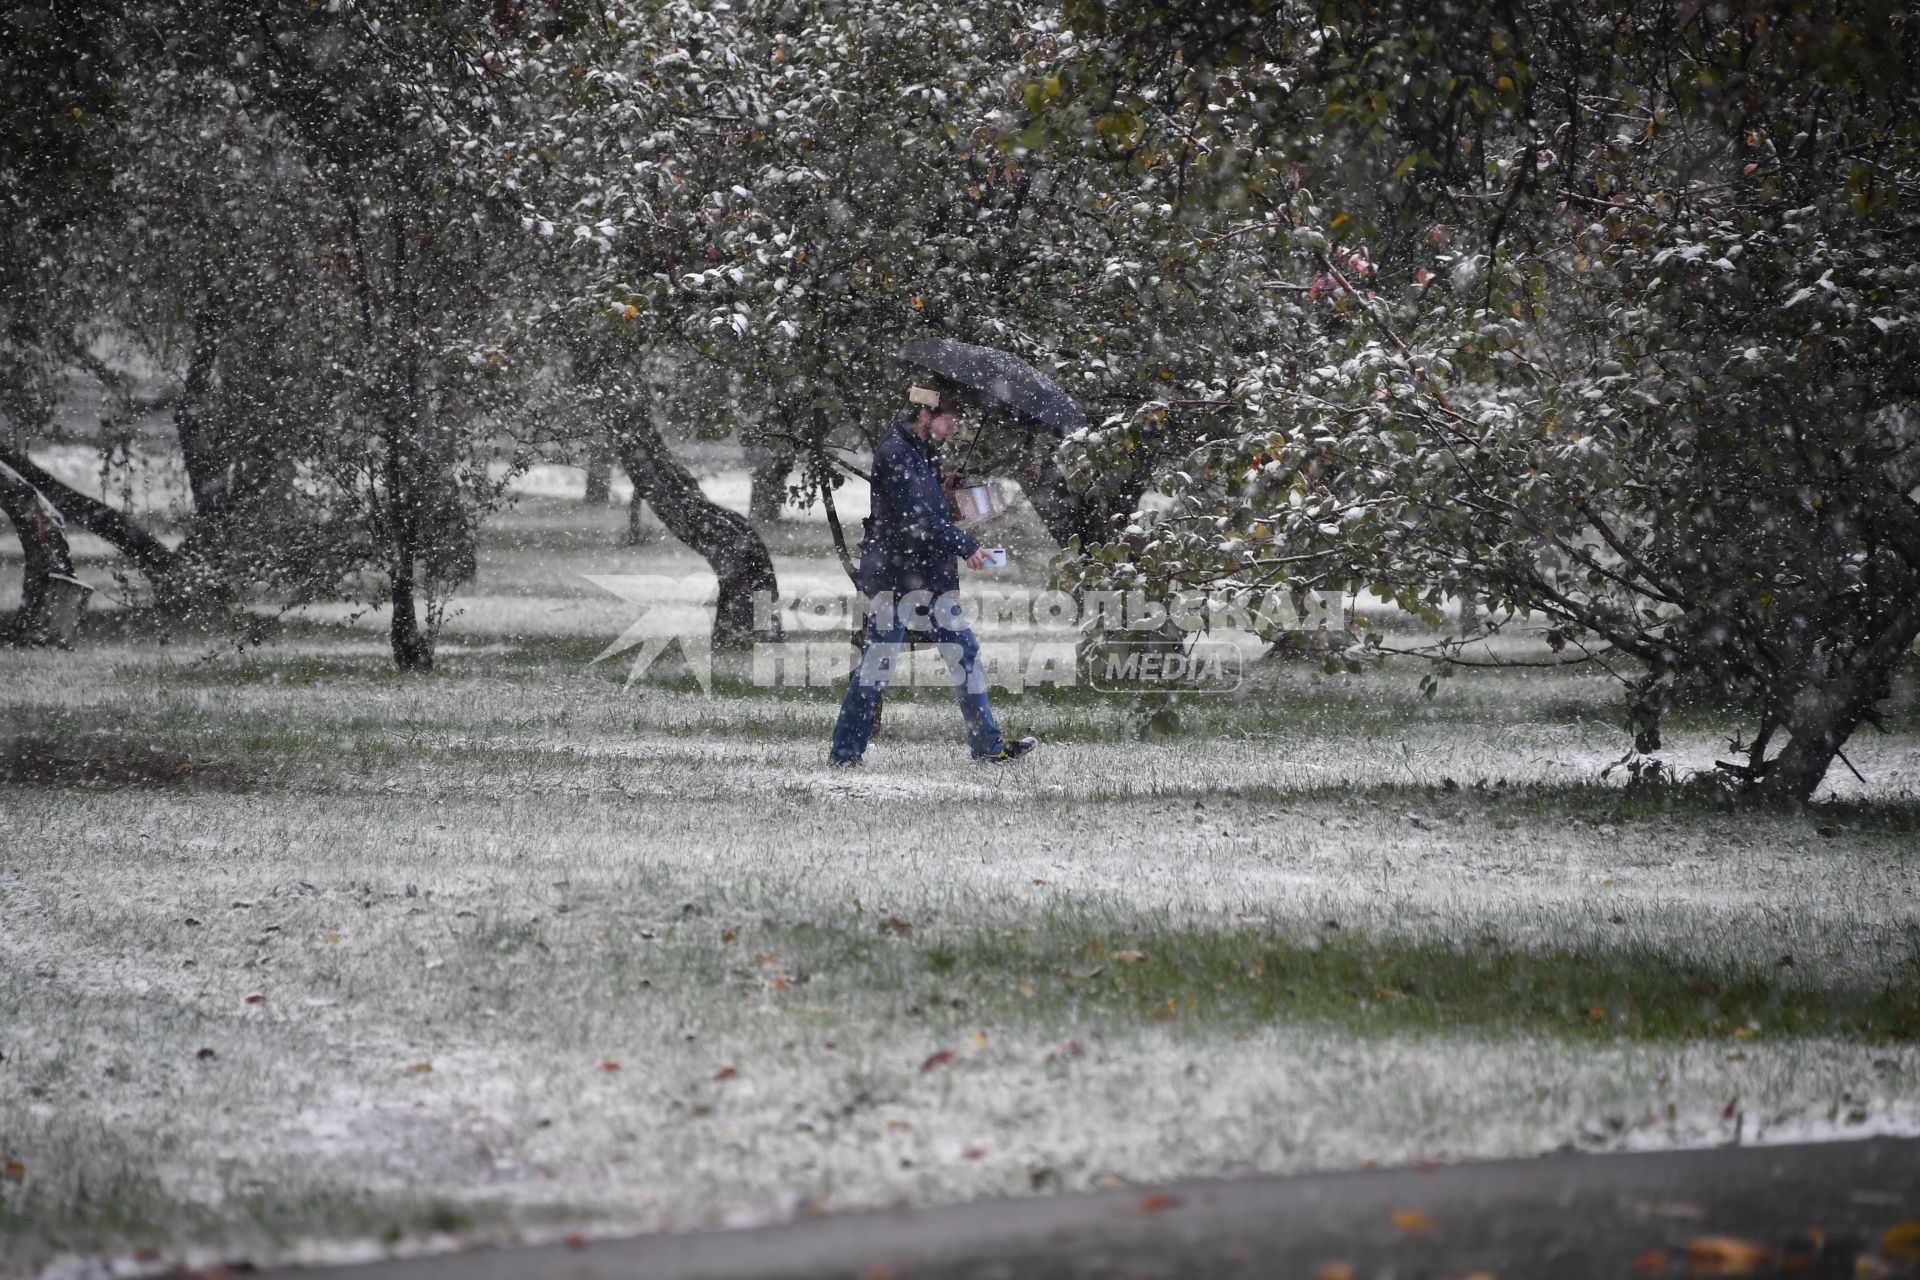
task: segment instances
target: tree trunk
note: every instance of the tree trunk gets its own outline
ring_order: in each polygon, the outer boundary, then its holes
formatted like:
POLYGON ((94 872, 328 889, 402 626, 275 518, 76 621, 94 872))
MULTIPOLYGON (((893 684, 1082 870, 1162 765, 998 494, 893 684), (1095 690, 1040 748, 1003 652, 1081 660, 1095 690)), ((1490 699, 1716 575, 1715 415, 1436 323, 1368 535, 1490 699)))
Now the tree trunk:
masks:
POLYGON ((1 639, 7 644, 26 647, 71 646, 92 589, 76 580, 60 512, 14 468, 0 463, 0 505, 19 537, 24 553, 24 576, 21 606, 1 639))
POLYGON ((756 525, 769 525, 778 520, 787 495, 787 479, 794 460, 792 450, 781 446, 761 444, 748 447, 747 454, 751 470, 749 517, 756 525))
POLYGON ((1033 450, 1018 478, 1049 533, 1063 549, 1076 537, 1082 549, 1107 542, 1113 535, 1113 516, 1128 514, 1136 507, 1146 484, 1144 473, 1139 484, 1109 496, 1110 511, 1090 502, 1087 495, 1072 490, 1052 454, 1056 442, 1049 436, 1037 432, 1033 450))
POLYGON ((423 408, 420 384, 419 339, 412 293, 415 283, 408 274, 404 224, 394 230, 394 285, 400 306, 396 320, 402 347, 399 357, 397 397, 386 406, 384 475, 389 519, 390 644, 395 663, 404 671, 423 672, 432 670, 434 639, 431 629, 422 628, 417 611, 418 568, 422 550, 422 527, 427 499, 425 476, 430 464, 421 445, 423 408))
POLYGON ((233 585, 228 572, 233 542, 232 451, 208 417, 212 376, 226 324, 222 300, 210 296, 202 302, 195 317, 194 338, 180 398, 175 405, 174 424, 194 506, 191 528, 177 550, 164 605, 176 613, 191 604, 202 608, 223 603, 230 597, 233 585))
POLYGON ((744 648, 759 640, 781 640, 776 613, 767 629, 755 629, 755 603, 757 597, 778 598, 778 587, 772 561, 763 541, 745 517, 711 501, 659 436, 643 403, 630 402, 615 432, 622 465, 634 481, 636 500, 645 499, 673 536, 706 559, 718 578, 719 592, 711 638, 715 648, 744 648))
POLYGON ((610 503, 612 471, 615 459, 611 446, 604 440, 594 445, 587 461, 584 503, 591 506, 605 506, 610 503))
POLYGON ((166 581, 176 564, 175 553, 117 509, 70 488, 29 461, 23 452, 0 447, 0 461, 28 484, 39 491, 62 516, 103 539, 129 557, 154 587, 156 594, 164 594, 166 581))
POLYGON ((1809 802, 1849 737, 1887 695, 1898 664, 1920 636, 1920 600, 1912 592, 1871 642, 1859 649, 1842 672, 1811 685, 1809 695, 1793 717, 1790 742, 1767 766, 1757 790, 1765 800, 1801 805, 1809 802))
POLYGON ((206 417, 213 372, 225 323, 221 304, 212 297, 202 303, 195 317, 194 338, 181 393, 174 410, 174 422, 197 518, 211 525, 223 525, 229 493, 221 448, 206 417))

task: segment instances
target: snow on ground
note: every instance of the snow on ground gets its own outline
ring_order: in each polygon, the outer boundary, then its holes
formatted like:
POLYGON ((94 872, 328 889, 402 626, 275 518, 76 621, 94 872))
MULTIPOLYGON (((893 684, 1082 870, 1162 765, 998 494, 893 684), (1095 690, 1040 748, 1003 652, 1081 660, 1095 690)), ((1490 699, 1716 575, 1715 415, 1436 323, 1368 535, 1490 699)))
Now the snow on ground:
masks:
MULTIPOLYGON (((1231 1171, 1920 1131, 1920 1056, 1911 1039, 1795 1024, 1761 999, 1753 1024, 1714 1022, 1726 993, 1700 977, 1699 1026, 1667 1035, 1606 1034, 1628 1004, 1530 1011, 1524 989, 1430 1026, 1404 1016, 1425 992, 1312 985, 1265 1005, 1236 985, 1262 958, 1437 946, 1576 956, 1649 990, 1694 974, 1758 974, 1816 1012, 1913 988, 1920 959, 1920 878, 1910 815, 1920 764, 1910 711, 1850 753, 1868 781, 1834 780, 1856 804, 1797 817, 1635 807, 1594 779, 1625 748, 1608 682, 1583 671, 1465 673, 1424 701, 1407 670, 1331 676, 1307 665, 1262 664, 1241 695, 1188 698, 1173 737, 1141 738, 1132 702, 1074 688, 998 699, 1002 722, 1046 741, 1021 769, 987 773, 962 758, 956 712, 939 689, 896 695, 864 771, 822 768, 837 690, 748 688, 737 664, 711 697, 587 662, 632 620, 632 607, 584 582, 594 572, 691 575, 699 563, 670 545, 614 546, 620 514, 535 505, 501 526, 431 679, 400 679, 384 667, 376 614, 332 627, 321 610, 265 650, 97 641, 72 654, 0 654, 0 729, 85 759, 138 752, 146 775, 213 779, 137 786, 0 783, 0 1162, 0 1265, 26 1266, 62 1250, 319 1257, 349 1242, 561 1221, 638 1228, 746 1220, 802 1210, 1043 1192, 1231 1171), (1170 954, 1201 978, 1162 1000, 1170 954)), ((779 560, 787 591, 839 586, 806 525, 779 560)), ((1724 727, 1680 723, 1674 758, 1705 767, 1724 727)), ((695 581, 650 614, 669 635, 700 619, 695 581)))

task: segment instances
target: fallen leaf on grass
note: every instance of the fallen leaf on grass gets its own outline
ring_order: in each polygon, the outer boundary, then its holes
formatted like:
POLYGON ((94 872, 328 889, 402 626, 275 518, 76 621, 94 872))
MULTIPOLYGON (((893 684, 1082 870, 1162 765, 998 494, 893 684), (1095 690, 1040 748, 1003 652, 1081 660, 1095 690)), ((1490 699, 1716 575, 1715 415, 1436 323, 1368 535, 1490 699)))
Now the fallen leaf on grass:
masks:
POLYGON ((254 993, 245 997, 245 1003, 251 1005, 256 1005, 265 1001, 266 997, 263 993, 254 993))
POLYGON ((621 1065, 618 1061, 610 1059, 603 1059, 598 1065, 597 1070, 608 1073, 621 1071, 621 1065))
POLYGON ((730 929, 724 929, 721 934, 721 941, 724 943, 732 943, 737 939, 738 935, 736 930, 730 929))
POLYGON ((1109 958, 1116 962, 1125 963, 1141 963, 1148 957, 1140 950, 1120 950, 1111 952, 1109 958))
POLYGON ((729 1080, 734 1078, 737 1074, 737 1069, 731 1065, 723 1066, 723 1067, 713 1075, 712 1080, 716 1082, 729 1080))
POLYGON ((1772 1258, 1771 1250, 1754 1242, 1730 1236, 1706 1236, 1693 1239, 1688 1244, 1688 1257, 1694 1271, 1698 1274, 1721 1276, 1743 1275, 1755 1272, 1769 1265, 1772 1258))
POLYGON ((216 1051, 210 1047, 203 1047, 197 1051, 196 1058, 203 1061, 215 1059, 217 1055, 216 1051))
POLYGON ((1422 1209, 1401 1209, 1393 1211, 1390 1215, 1390 1221, 1395 1229, 1409 1234, 1432 1235, 1437 1234, 1437 1225, 1432 1217, 1422 1209))
POLYGON ((778 956, 773 953, 758 953, 754 958, 757 963, 763 966, 775 964, 778 960, 778 956))
POLYGON ((342 940, 342 935, 338 933, 329 933, 325 935, 325 941, 331 944, 339 944, 342 940))
POLYGON ((955 1051, 942 1049, 929 1056, 922 1064, 921 1071, 926 1072, 951 1063, 956 1059, 955 1051))
POLYGON ((972 1033, 970 1037, 973 1044, 977 1047, 983 1049, 987 1047, 988 1043, 988 1037, 983 1033, 972 1033))
POLYGON ((1144 1214, 1155 1214, 1180 1206, 1183 1202, 1178 1196, 1153 1190, 1142 1196, 1138 1204, 1139 1211, 1144 1214))
POLYGON ((889 916, 879 926, 880 931, 888 933, 903 934, 910 932, 913 927, 910 923, 895 916, 889 916))
POLYGON ((396 1069, 403 1074, 416 1075, 427 1074, 433 1071, 432 1064, 428 1060, 404 1065, 396 1069))
POLYGON ((1920 1261, 1920 1221, 1908 1220, 1897 1224, 1883 1234, 1883 1245, 1887 1251, 1897 1257, 1912 1261, 1920 1261))
POLYGON ((986 1153, 984 1148, 976 1145, 965 1148, 962 1153, 963 1158, 970 1161, 976 1161, 982 1159, 986 1153))
POLYGON ((5 1180, 18 1182, 25 1178, 27 1171, 27 1166, 21 1161, 6 1161, 4 1166, 0 1166, 0 1174, 5 1180))

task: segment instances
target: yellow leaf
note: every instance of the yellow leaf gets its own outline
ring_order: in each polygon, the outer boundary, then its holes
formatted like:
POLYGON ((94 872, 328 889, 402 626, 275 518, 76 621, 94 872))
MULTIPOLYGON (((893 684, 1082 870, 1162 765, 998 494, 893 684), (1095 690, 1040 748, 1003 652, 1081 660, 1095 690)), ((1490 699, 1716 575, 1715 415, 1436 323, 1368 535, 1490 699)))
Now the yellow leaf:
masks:
POLYGON ((1772 1250, 1753 1242, 1730 1236, 1707 1236, 1695 1238, 1688 1243, 1688 1257, 1694 1271, 1698 1274, 1721 1276, 1744 1275, 1758 1271, 1771 1263, 1772 1250))
POLYGON ((1391 1224, 1399 1231, 1412 1234, 1432 1235, 1437 1233, 1437 1225, 1430 1215, 1421 1209, 1403 1209, 1393 1211, 1390 1216, 1391 1224))
POLYGON ((983 1033, 976 1032, 970 1038, 972 1042, 976 1047, 984 1049, 989 1045, 988 1037, 983 1033))
POLYGON ((1337 230, 1344 224, 1349 221, 1351 217, 1350 213, 1343 212, 1331 220, 1328 225, 1328 230, 1337 230))

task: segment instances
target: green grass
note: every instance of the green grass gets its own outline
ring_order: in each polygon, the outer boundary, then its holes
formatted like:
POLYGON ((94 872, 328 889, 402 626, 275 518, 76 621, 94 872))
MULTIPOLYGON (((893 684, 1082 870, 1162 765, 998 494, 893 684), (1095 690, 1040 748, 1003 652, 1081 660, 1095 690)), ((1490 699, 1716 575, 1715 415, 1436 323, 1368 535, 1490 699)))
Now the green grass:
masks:
POLYGON ((1233 1029, 1270 1023, 1308 1024, 1364 1036, 1473 1032, 1593 1040, 1739 1039, 1817 1035, 1875 1043, 1909 1042, 1920 1029, 1920 931, 1914 932, 1905 973, 1866 984, 1796 979, 1791 955, 1783 955, 1771 969, 1687 957, 1666 948, 1631 943, 1536 949, 1516 946, 1488 934, 1462 941, 1357 937, 1330 918, 1319 935, 1285 940, 1261 933, 1171 930, 1082 939, 1067 930, 944 936, 919 953, 926 973, 999 993, 1001 1009, 1020 1010, 1010 991, 1034 1002, 1031 1018, 1058 1018, 1063 1004, 1106 1017, 1188 1020, 1233 1029))

